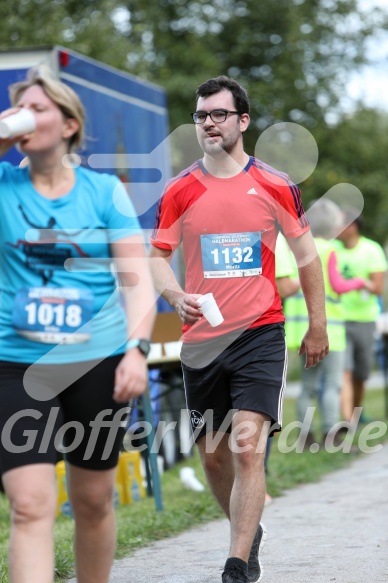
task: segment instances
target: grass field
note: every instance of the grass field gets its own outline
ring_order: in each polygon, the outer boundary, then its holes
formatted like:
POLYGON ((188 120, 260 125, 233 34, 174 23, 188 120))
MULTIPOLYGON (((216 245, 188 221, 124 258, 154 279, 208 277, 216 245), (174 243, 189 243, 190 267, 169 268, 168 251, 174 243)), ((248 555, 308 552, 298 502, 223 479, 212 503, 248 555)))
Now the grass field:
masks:
MULTIPOLYGON (((148 544, 153 541, 173 535, 193 526, 223 516, 207 487, 204 492, 195 492, 183 488, 179 478, 179 469, 184 465, 194 467, 197 478, 205 485, 205 479, 197 454, 162 474, 163 512, 156 512, 153 498, 144 499, 134 504, 117 508, 118 543, 116 557, 120 558, 130 554, 134 549, 148 544)), ((299 454, 294 451, 287 453, 280 453, 278 446, 278 437, 273 440, 269 465, 267 488, 271 496, 280 496, 287 489, 293 488, 299 484, 316 481, 324 474, 345 466, 358 454, 332 453, 322 451, 312 454, 308 452, 299 454)), ((56 520, 55 533, 56 563, 56 581, 62 581, 73 576, 73 556, 72 543, 74 524, 72 520, 66 517, 61 517, 56 520)), ((9 510, 8 503, 4 496, 0 494, 0 583, 8 583, 7 566, 7 552, 9 533, 9 510)), ((364 404, 369 417, 383 420, 385 408, 383 390, 375 390, 368 393, 364 404)), ((284 412, 284 426, 295 420, 295 401, 286 398, 284 412)), ((372 441, 369 445, 374 445, 387 439, 386 435, 372 441)), ((286 443, 291 445, 295 438, 291 432, 286 443)))

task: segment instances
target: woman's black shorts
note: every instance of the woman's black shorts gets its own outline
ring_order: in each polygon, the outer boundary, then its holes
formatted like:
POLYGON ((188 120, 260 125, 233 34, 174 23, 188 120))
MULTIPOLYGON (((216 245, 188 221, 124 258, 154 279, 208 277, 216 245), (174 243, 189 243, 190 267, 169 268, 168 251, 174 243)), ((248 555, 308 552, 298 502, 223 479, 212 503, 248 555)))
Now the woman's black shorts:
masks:
POLYGON ((113 400, 115 369, 123 356, 119 355, 107 358, 102 361, 92 361, 59 365, 34 365, 33 374, 38 392, 25 390, 25 373, 32 370, 30 364, 0 361, 0 474, 21 466, 38 463, 56 463, 63 451, 67 461, 79 467, 96 470, 110 469, 116 466, 125 431, 128 407, 113 400), (70 369, 73 383, 59 393, 58 387, 68 375, 70 369))

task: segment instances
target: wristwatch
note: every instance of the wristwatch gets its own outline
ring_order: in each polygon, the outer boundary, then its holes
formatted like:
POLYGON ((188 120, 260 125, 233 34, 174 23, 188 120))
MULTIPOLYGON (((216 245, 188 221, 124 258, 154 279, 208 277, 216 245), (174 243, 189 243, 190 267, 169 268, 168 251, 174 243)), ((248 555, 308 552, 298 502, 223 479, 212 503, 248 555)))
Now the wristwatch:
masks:
POLYGON ((139 351, 147 358, 151 348, 149 340, 141 338, 137 338, 133 339, 130 339, 126 344, 126 351, 127 351, 133 348, 138 348, 139 351))

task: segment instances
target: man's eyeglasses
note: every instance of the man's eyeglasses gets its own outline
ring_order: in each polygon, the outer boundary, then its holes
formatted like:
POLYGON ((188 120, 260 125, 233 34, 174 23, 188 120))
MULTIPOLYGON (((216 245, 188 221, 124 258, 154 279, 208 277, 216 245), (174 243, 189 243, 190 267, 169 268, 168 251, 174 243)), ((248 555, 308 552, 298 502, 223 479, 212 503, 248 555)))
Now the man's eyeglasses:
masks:
POLYGON ((201 124, 205 123, 208 115, 214 123, 221 123, 225 122, 228 114, 240 114, 236 111, 232 111, 224 109, 217 109, 209 112, 201 111, 191 113, 192 118, 195 124, 201 124))

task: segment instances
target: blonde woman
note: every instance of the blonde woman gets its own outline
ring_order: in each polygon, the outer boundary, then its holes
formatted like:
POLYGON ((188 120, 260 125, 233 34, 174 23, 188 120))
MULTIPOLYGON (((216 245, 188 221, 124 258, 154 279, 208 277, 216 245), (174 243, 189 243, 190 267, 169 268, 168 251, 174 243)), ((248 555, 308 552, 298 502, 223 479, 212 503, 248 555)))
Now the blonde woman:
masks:
POLYGON ((11 504, 10 579, 12 583, 51 583, 54 576, 53 529, 56 510, 55 466, 60 448, 65 451, 69 494, 75 521, 75 549, 78 583, 107 583, 115 548, 115 527, 112 500, 116 466, 123 436, 128 400, 143 394, 147 380, 146 355, 154 317, 152 286, 146 262, 140 227, 126 192, 116 177, 97 173, 69 163, 69 155, 77 149, 83 138, 85 114, 79 98, 69 87, 38 69, 30 72, 28 79, 10 87, 12 107, 0 114, 0 120, 26 107, 35 116, 36 130, 15 139, 0 139, 0 155, 16 144, 28 159, 28 165, 16 167, 6 162, 0 162, 0 321, 0 422, 3 429, 0 446, 0 471, 5 490, 11 504), (119 302, 119 293, 110 264, 115 258, 125 298, 125 313, 119 302))

